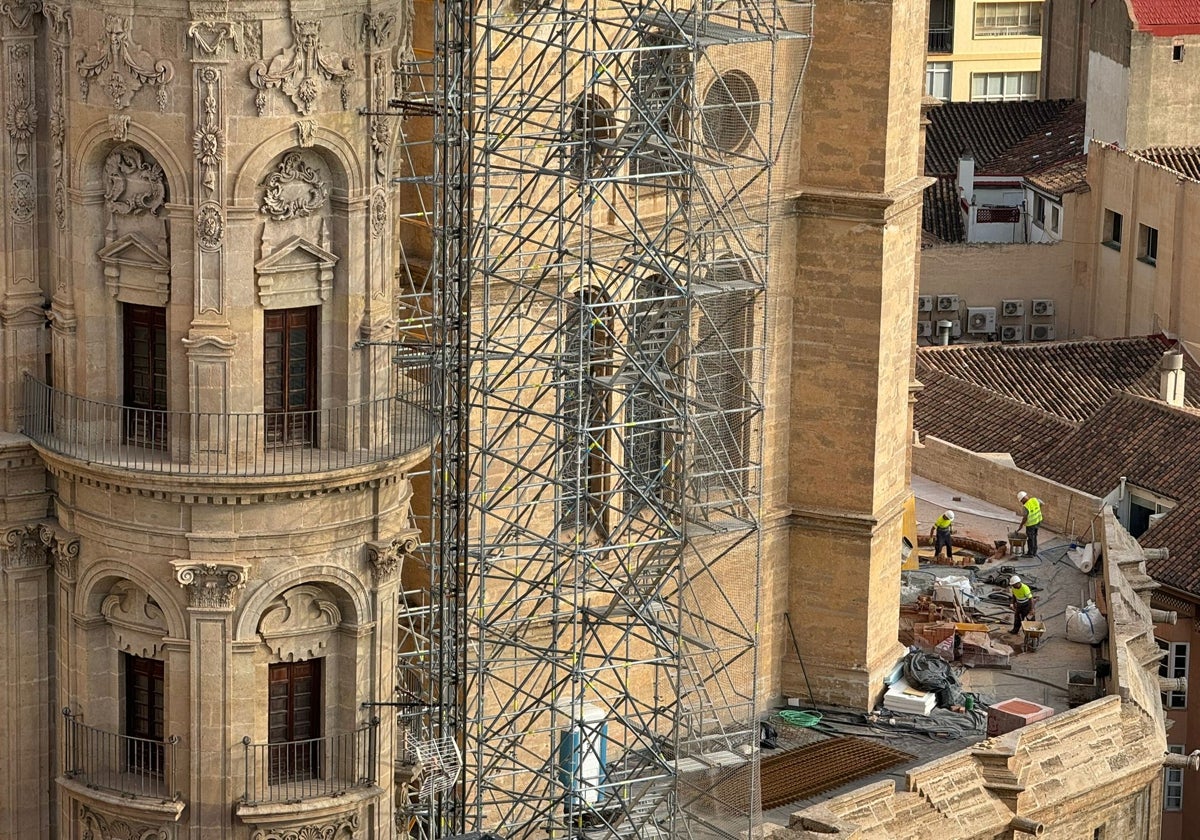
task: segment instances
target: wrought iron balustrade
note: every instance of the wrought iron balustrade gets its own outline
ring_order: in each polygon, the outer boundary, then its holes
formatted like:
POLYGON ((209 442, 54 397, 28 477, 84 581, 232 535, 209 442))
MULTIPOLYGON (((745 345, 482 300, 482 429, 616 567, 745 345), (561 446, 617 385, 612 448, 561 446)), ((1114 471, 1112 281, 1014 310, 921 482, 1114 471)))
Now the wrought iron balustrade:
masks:
POLYGON ((22 431, 46 450, 71 458, 124 469, 173 475, 208 476, 275 476, 327 471, 388 461, 427 448, 432 440, 433 370, 428 361, 406 365, 385 397, 310 411, 280 412, 193 412, 138 409, 69 394, 26 375, 22 431))
POLYGON ((928 54, 949 54, 953 52, 953 30, 951 27, 939 28, 931 28, 928 31, 928 54))
POLYGON ((327 737, 277 743, 255 744, 248 736, 243 738, 245 783, 242 804, 255 805, 276 802, 296 802, 318 797, 339 795, 355 788, 365 788, 376 784, 378 777, 379 747, 378 732, 379 718, 352 732, 327 737))
POLYGON ((176 782, 176 748, 179 739, 174 735, 164 741, 127 736, 84 725, 70 709, 64 709, 64 738, 63 775, 94 789, 114 792, 127 797, 168 801, 180 799, 176 782))

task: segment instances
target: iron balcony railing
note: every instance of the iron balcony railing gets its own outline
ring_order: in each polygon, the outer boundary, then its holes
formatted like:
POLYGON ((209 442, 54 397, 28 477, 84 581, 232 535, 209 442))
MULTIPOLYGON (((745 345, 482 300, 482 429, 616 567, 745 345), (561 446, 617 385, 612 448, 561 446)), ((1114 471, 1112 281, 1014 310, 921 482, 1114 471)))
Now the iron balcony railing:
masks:
POLYGON ((952 27, 938 28, 931 27, 928 31, 928 54, 949 54, 953 52, 953 31, 952 27))
POLYGON ((245 784, 242 802, 249 805, 295 802, 321 797, 339 795, 356 788, 367 788, 377 784, 379 756, 378 727, 380 720, 376 718, 355 731, 335 736, 277 743, 254 744, 249 736, 243 738, 245 784))
POLYGON ((26 375, 23 432, 39 445, 54 453, 96 464, 170 475, 209 476, 278 476, 335 470, 392 460, 428 447, 432 439, 432 376, 429 362, 407 368, 385 398, 311 411, 236 413, 162 411, 132 408, 68 394, 26 375))
POLYGON ((69 708, 62 710, 65 723, 63 776, 82 783, 92 789, 114 792, 126 797, 152 799, 165 802, 180 799, 175 777, 177 737, 173 736, 164 741, 127 736, 84 725, 69 708))

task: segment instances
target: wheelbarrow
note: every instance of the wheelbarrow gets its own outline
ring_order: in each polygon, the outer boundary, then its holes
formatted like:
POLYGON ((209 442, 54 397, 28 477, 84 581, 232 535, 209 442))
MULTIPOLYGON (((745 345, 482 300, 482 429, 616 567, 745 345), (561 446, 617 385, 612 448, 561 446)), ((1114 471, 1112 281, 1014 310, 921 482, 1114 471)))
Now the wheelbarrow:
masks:
POLYGON ((1023 554, 1026 547, 1027 539, 1026 533, 1019 531, 1008 532, 1008 540, 1012 553, 1016 555, 1023 554))

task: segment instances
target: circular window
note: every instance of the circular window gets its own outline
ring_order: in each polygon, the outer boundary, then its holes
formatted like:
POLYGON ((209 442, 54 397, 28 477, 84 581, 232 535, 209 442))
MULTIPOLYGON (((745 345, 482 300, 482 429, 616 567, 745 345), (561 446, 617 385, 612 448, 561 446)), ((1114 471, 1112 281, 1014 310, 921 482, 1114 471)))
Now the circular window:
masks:
POLYGON ((760 107, 757 87, 748 75, 740 71, 730 71, 717 78, 709 87, 704 97, 702 127, 706 143, 728 153, 739 153, 749 144, 757 128, 760 107))

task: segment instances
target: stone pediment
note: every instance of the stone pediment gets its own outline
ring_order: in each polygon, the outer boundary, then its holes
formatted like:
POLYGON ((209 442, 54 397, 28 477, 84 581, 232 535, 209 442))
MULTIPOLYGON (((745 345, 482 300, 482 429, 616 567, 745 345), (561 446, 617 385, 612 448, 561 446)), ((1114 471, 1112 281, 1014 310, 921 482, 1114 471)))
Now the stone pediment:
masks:
POLYGON ((329 298, 333 281, 333 270, 339 258, 328 250, 300 236, 291 236, 255 264, 260 301, 265 308, 288 308, 317 305, 329 298))
POLYGON ((276 599, 263 614, 259 626, 260 637, 279 661, 301 661, 325 655, 329 647, 332 635, 341 623, 341 613, 320 587, 303 585, 289 590, 276 599))
POLYGON ((104 266, 106 285, 111 295, 123 302, 154 306, 165 306, 169 299, 171 265, 169 259, 144 236, 135 231, 123 235, 106 245, 97 252, 97 256, 104 266))

